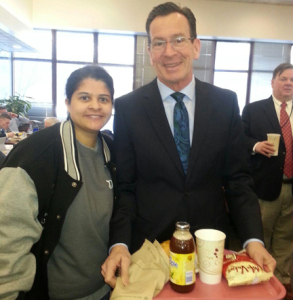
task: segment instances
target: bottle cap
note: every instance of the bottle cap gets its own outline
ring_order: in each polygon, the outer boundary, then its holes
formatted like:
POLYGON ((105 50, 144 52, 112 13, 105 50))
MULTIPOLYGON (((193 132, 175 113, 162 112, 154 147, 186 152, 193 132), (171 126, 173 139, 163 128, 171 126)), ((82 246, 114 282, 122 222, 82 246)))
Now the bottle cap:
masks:
POLYGON ((180 222, 176 222, 176 228, 179 229, 189 229, 190 227, 189 223, 181 221, 180 222))

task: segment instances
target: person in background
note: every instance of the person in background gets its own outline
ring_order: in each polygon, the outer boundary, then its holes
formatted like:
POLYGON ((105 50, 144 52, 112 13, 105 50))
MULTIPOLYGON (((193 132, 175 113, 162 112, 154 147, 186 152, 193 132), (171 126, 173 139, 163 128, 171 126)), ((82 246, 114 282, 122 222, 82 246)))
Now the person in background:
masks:
POLYGON ((29 119, 28 119, 24 117, 11 112, 8 112, 6 108, 7 107, 0 106, 0 114, 5 113, 9 114, 11 118, 9 126, 7 129, 7 132, 18 132, 20 127, 24 125, 29 124, 29 119))
POLYGON ((273 271, 275 267, 275 261, 264 247, 260 209, 257 197, 252 189, 253 182, 248 169, 245 154, 245 140, 235 92, 222 89, 200 81, 193 74, 193 61, 199 58, 200 50, 200 42, 197 38, 195 17, 189 8, 182 8, 170 1, 156 7, 150 12, 146 24, 149 42, 149 51, 151 62, 157 72, 157 78, 149 84, 114 101, 115 102, 114 139, 117 158, 119 196, 111 222, 110 239, 110 254, 101 269, 106 281, 114 287, 116 281, 115 270, 120 267, 123 284, 128 284, 128 268, 131 261, 130 254, 139 249, 145 239, 162 242, 171 238, 176 221, 186 221, 191 225, 191 232, 201 228, 211 228, 223 231, 228 235, 228 217, 225 204, 225 199, 243 245, 249 255, 257 261, 259 265, 264 266, 273 271))
POLYGON ((14 133, 12 132, 6 133, 6 131, 9 126, 11 119, 10 115, 6 113, 2 113, 1 115, 0 113, 0 137, 13 137, 14 135, 14 133))
POLYGON ((244 108, 242 116, 243 124, 246 137, 246 144, 249 164, 255 185, 255 190, 259 200, 261 210, 264 232, 264 239, 266 247, 276 260, 277 264, 274 274, 285 287, 287 292, 286 299, 293 300, 293 290, 290 284, 290 271, 293 261, 293 200, 292 196, 293 178, 293 142, 292 138, 293 126, 292 102, 293 98, 293 65, 289 63, 283 63, 275 68, 271 82, 272 90, 272 94, 269 98, 249 104, 244 108), (277 133, 281 135, 279 148, 275 149, 273 144, 267 141, 267 133, 277 133), (273 156, 275 150, 278 150, 278 156, 273 156))
POLYGON ((49 127, 60 122, 58 118, 54 117, 48 117, 44 119, 44 128, 45 128, 49 127))
POLYGON ((69 76, 66 86, 66 104, 70 120, 56 124, 45 130, 39 131, 21 142, 11 151, 0 172, 0 299, 54 300, 65 299, 92 300, 109 299, 110 287, 105 283, 99 269, 108 254, 109 223, 112 212, 115 189, 115 159, 112 149, 112 140, 99 132, 111 116, 114 90, 112 77, 102 68, 97 66, 86 66, 75 71, 69 76))

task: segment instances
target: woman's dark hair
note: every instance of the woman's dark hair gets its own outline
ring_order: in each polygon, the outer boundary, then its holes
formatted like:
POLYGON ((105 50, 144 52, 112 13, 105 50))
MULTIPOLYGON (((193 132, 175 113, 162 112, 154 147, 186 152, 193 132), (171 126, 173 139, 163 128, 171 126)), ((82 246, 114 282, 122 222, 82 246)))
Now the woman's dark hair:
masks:
POLYGON ((99 80, 105 83, 111 95, 112 103, 113 101, 114 91, 113 80, 111 76, 101 67, 94 65, 90 65, 92 66, 86 66, 82 68, 78 69, 73 72, 72 72, 67 81, 65 91, 66 89, 66 96, 68 100, 69 105, 70 104, 73 93, 77 90, 82 81, 88 78, 93 78, 91 79, 99 80))
POLYGON ((176 4, 172 2, 167 2, 154 7, 153 9, 149 14, 146 23, 146 29, 148 37, 148 42, 150 43, 151 42, 150 31, 150 25, 151 23, 156 17, 161 16, 166 16, 172 13, 179 13, 186 17, 187 20, 189 24, 190 32, 190 37, 194 38, 195 39, 197 38, 196 27, 196 20, 194 15, 190 9, 186 7, 181 8, 181 7, 176 4))

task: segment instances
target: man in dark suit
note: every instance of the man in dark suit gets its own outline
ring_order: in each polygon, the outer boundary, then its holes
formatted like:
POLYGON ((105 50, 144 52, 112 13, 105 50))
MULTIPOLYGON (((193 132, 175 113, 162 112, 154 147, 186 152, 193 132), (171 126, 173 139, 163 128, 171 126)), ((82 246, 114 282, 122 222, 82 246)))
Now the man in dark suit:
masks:
POLYGON ((250 167, 255 185, 255 190, 260 203, 264 232, 264 239, 266 247, 276 260, 277 264, 275 271, 275 275, 284 285, 287 291, 286 299, 293 299, 293 291, 290 285, 290 268, 293 262, 293 201, 292 194, 293 172, 292 130, 293 122, 292 106, 293 92, 293 65, 288 63, 283 63, 274 70, 271 84, 273 92, 272 96, 267 99, 248 104, 243 111, 242 118, 245 132, 248 157, 250 167), (278 149, 275 149, 273 143, 267 142, 267 133, 275 133, 280 135, 280 141, 278 149), (275 150, 279 153, 275 156, 275 150))
POLYGON ((263 239, 259 205, 256 196, 251 190, 252 180, 246 165, 244 149, 245 145, 244 136, 235 92, 221 89, 195 79, 193 75, 193 60, 198 59, 200 51, 200 42, 196 37, 196 27, 194 15, 188 8, 182 8, 171 2, 156 6, 149 15, 146 25, 149 41, 149 51, 152 64, 156 70, 157 79, 145 86, 116 100, 114 131, 114 140, 116 148, 119 191, 120 195, 112 218, 110 238, 111 252, 101 269, 106 282, 113 286, 115 282, 114 272, 117 267, 121 267, 121 277, 125 285, 128 281, 128 269, 130 258, 127 247, 131 253, 139 249, 145 238, 151 241, 156 239, 160 242, 171 238, 174 231, 176 221, 185 221, 190 223, 192 233, 198 228, 212 228, 221 230, 227 233, 227 215, 223 191, 223 186, 230 212, 236 225, 241 239, 249 254, 255 258, 261 265, 265 264, 272 270, 275 266, 275 262, 265 249, 261 241, 263 239))

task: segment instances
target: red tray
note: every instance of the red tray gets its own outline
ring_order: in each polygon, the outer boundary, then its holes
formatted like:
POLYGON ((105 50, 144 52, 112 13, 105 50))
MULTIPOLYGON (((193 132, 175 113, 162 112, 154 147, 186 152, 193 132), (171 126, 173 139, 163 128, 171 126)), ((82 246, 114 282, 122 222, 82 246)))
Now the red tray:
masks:
POLYGON ((231 299, 235 300, 239 299, 243 300, 246 299, 252 300, 250 299, 267 300, 273 299, 275 300, 279 299, 283 299, 286 293, 285 289, 278 279, 274 276, 267 282, 255 285, 245 286, 229 287, 225 278, 223 278, 220 284, 213 285, 209 285, 201 282, 197 273, 196 285, 193 291, 189 293, 185 294, 180 294, 173 291, 170 286, 169 282, 166 284, 160 294, 153 299, 162 300, 190 300, 203 299, 207 300, 222 299, 231 299))

